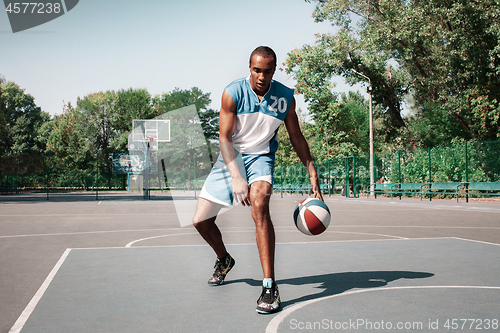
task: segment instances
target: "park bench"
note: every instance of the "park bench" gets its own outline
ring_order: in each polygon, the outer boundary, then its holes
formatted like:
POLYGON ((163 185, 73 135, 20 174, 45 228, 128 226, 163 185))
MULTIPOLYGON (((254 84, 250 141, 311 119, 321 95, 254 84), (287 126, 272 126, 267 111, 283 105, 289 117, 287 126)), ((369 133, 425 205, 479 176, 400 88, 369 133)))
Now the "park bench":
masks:
POLYGON ((297 193, 299 190, 301 186, 300 184, 290 184, 288 188, 287 187, 287 192, 292 193, 297 193))
POLYGON ((399 197, 401 201, 402 194, 419 194, 420 196, 421 201, 423 196, 424 191, 424 187, 428 189, 430 184, 428 183, 400 183, 395 186, 393 191, 395 194, 399 194, 399 197))
POLYGON ((464 184, 466 184, 465 193, 464 193, 468 202, 468 196, 472 195, 475 196, 500 196, 500 182, 468 182, 464 184))
POLYGON ((371 185, 367 186, 367 198, 369 198, 369 193, 374 193, 375 199, 377 195, 378 194, 390 194, 392 200, 394 192, 394 188, 400 184, 396 183, 376 183, 371 185), (373 186, 373 190, 369 189, 373 186))
POLYGON ((436 194, 452 194, 456 196, 457 203, 458 201, 458 197, 461 193, 460 192, 461 189, 463 189, 466 183, 464 182, 439 182, 437 183, 430 183, 430 187, 429 187, 427 192, 429 195, 430 201, 432 201, 432 196, 436 194))
POLYGON ((300 188, 300 192, 303 194, 309 194, 312 189, 312 185, 310 184, 302 184, 300 188))
POLYGON ((286 193, 290 190, 291 185, 289 184, 284 184, 282 188, 283 189, 279 189, 282 191, 286 193))
POLYGON ((376 198, 377 194, 390 194, 392 199, 394 195, 399 195, 400 199, 402 194, 420 194, 421 201, 425 194, 428 194, 431 202, 433 196, 438 194, 453 195, 456 197, 457 203, 460 195, 465 195, 468 202, 468 196, 500 196, 500 182, 437 182, 435 183, 405 183, 371 184, 374 186, 374 190, 370 190, 370 186, 367 187, 367 196, 368 198, 370 193, 374 193, 376 198))
MULTIPOLYGON (((283 184, 285 185, 278 184, 274 184, 273 187, 273 192, 281 192, 298 193, 309 194, 312 188, 312 184, 283 184)), ((320 188, 321 190, 323 195, 328 194, 329 185, 327 184, 320 184, 320 188)))
POLYGON ((291 192, 292 185, 290 184, 274 184, 273 187, 273 191, 276 192, 285 192, 283 193, 291 192))
POLYGON ((328 195, 326 194, 330 194, 329 192, 330 186, 329 188, 329 184, 320 184, 320 189, 323 196, 328 195))

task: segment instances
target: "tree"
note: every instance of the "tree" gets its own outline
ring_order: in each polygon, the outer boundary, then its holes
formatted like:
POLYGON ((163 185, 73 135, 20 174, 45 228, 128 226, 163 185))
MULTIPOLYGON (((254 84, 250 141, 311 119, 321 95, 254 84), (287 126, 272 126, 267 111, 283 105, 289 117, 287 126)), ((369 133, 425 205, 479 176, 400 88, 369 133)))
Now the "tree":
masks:
MULTIPOLYGON (((469 138, 484 139, 495 137, 498 133, 498 127, 493 131, 484 126, 485 122, 473 112, 468 102, 479 91, 489 90, 489 101, 498 100, 498 91, 499 79, 498 74, 500 69, 499 54, 500 31, 498 27, 498 19, 500 15, 500 4, 495 0, 457 0, 401 1, 392 0, 378 1, 341 1, 331 0, 329 1, 318 1, 314 16, 318 21, 329 20, 334 24, 346 26, 354 32, 360 42, 361 50, 367 55, 377 50, 391 57, 395 63, 409 75, 414 97, 420 107, 427 105, 433 108, 442 108, 455 119, 456 123, 466 130, 469 138), (351 24, 352 16, 357 18, 357 28, 351 24)), ((495 120, 489 117, 487 123, 495 120)))
MULTIPOLYGON (((417 113, 408 115, 406 119, 408 123, 408 127, 400 132, 400 142, 392 148, 398 149, 415 148, 419 147, 424 148, 431 147, 451 143, 457 138, 463 138, 468 137, 468 133, 464 127, 458 125, 453 115, 449 113, 446 109, 424 104, 417 113)), ((383 140, 383 133, 378 132, 378 138, 383 140)), ((384 141, 379 141, 377 146, 381 147, 384 141)))
MULTIPOLYGON (((409 80, 404 70, 388 65, 392 55, 377 49, 366 40, 362 39, 347 28, 342 28, 336 35, 326 34, 318 35, 314 46, 308 45, 299 50, 294 50, 289 53, 285 65, 285 70, 288 74, 292 73, 298 82, 296 86, 297 92, 303 94, 309 105, 309 110, 314 117, 325 118, 327 113, 342 117, 337 95, 333 90, 332 78, 339 75, 343 76, 349 84, 355 84, 361 82, 371 82, 374 107, 386 118, 387 130, 393 137, 397 134, 397 129, 407 126, 401 114, 401 102, 409 88, 409 80)), ((336 128, 332 126, 331 131, 337 132, 336 128)))
POLYGON ((94 161, 93 151, 89 141, 81 134, 85 133, 80 129, 79 119, 79 115, 76 109, 69 103, 64 107, 63 113, 54 117, 50 124, 50 134, 47 140, 47 149, 54 157, 49 161, 52 170, 65 171, 79 169, 83 170, 88 168, 92 169, 92 164, 94 161))
POLYGON ((171 123, 172 141, 165 149, 160 149, 158 153, 164 161, 166 169, 169 170, 169 183, 177 185, 186 181, 191 182, 193 177, 200 178, 209 172, 213 163, 213 158, 217 150, 219 129, 218 124, 218 111, 207 108, 211 102, 209 93, 203 93, 198 87, 194 87, 189 90, 183 90, 176 88, 172 91, 164 94, 155 96, 153 100, 155 108, 163 119, 170 119, 171 123), (194 110, 190 109, 185 112, 169 112, 181 108, 185 108, 192 105, 196 106, 194 110), (196 172, 193 171, 193 165, 196 161, 196 172))
MULTIPOLYGON (((319 35, 315 45, 290 52, 285 69, 294 73, 299 83, 299 90, 306 95, 312 89, 325 95, 331 76, 342 75, 350 84, 363 80, 362 74, 370 78, 373 88, 374 105, 385 106, 380 110, 384 113, 387 125, 388 139, 394 138, 408 124, 401 115, 401 100, 411 90, 418 114, 424 108, 441 109, 453 119, 456 125, 464 128, 467 138, 484 139, 492 138, 498 134, 498 127, 495 121, 496 112, 473 112, 474 96, 487 96, 489 106, 500 99, 498 94, 500 62, 500 32, 498 21, 500 14, 500 6, 497 0, 451 0, 409 1, 387 0, 368 1, 354 0, 309 0, 317 4, 313 16, 316 21, 330 21, 339 28, 338 33, 319 35), (324 81, 320 86, 318 80, 324 81)), ((424 112, 416 118, 426 117, 424 112)))
MULTIPOLYGON (((276 153, 276 158, 279 158, 284 165, 302 164, 292 145, 287 132, 284 122, 280 125, 278 132, 278 138, 279 144, 278 149, 276 153)), ((305 114, 301 109, 297 109, 297 114, 301 130, 308 143, 311 144, 310 135, 311 137, 311 125, 305 121, 305 114)), ((317 151, 311 148, 311 154, 317 151)))
POLYGON ((134 89, 130 88, 126 90, 122 89, 117 92, 113 108, 113 111, 116 115, 116 120, 113 124, 113 128, 116 133, 116 137, 110 143, 110 148, 116 151, 125 151, 127 147, 128 134, 132 131, 132 121, 135 119, 150 119, 159 115, 158 110, 153 107, 152 98, 151 94, 145 89, 134 89))
POLYGON ((33 96, 26 94, 24 90, 18 85, 13 82, 6 81, 2 77, 1 81, 5 81, 0 85, 0 149, 1 167, 3 173, 23 174, 40 170, 43 168, 43 160, 44 142, 38 140, 39 136, 39 131, 43 124, 50 120, 50 116, 44 112, 35 104, 33 96))
POLYGON ((43 132, 49 133, 47 137, 46 165, 49 172, 53 174, 54 181, 50 185, 63 186, 76 186, 86 188, 92 186, 92 172, 95 167, 95 151, 91 145, 91 141, 86 139, 83 133, 85 133, 81 126, 79 113, 69 102, 64 108, 63 113, 54 117, 43 132))
POLYGON ((311 149, 316 150, 315 159, 321 161, 329 159, 343 158, 349 156, 356 156, 369 151, 369 132, 368 103, 360 93, 349 91, 350 92, 340 94, 340 101, 336 103, 329 109, 325 112, 318 110, 315 115, 314 120, 315 124, 310 124, 311 140, 311 149))
POLYGON ((91 153, 96 156, 98 167, 107 170, 111 170, 112 164, 109 157, 113 150, 112 142, 119 139, 119 133, 114 129, 114 125, 118 120, 118 115, 115 111, 114 105, 116 100, 116 93, 113 91, 107 91, 90 94, 82 98, 78 97, 76 110, 78 115, 78 128, 86 141, 85 145, 91 149, 91 153))
POLYGON ((219 131, 218 122, 218 111, 207 108, 211 102, 210 93, 203 93, 198 87, 194 87, 189 90, 181 90, 180 88, 176 88, 170 92, 155 96, 153 102, 158 115, 174 110, 191 105, 195 105, 207 140, 217 140, 219 131))
POLYGON ((8 150, 8 135, 7 122, 6 103, 3 96, 4 83, 6 82, 4 77, 0 74, 0 158, 4 158, 8 150))

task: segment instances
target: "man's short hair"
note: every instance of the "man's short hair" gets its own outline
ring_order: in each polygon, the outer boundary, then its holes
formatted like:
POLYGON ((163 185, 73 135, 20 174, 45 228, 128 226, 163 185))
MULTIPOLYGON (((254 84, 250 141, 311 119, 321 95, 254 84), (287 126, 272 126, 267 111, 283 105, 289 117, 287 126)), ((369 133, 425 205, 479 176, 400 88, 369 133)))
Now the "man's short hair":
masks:
POLYGON ((259 46, 251 53, 249 62, 251 62, 251 60, 254 55, 258 55, 265 58, 273 58, 274 60, 274 65, 276 68, 277 64, 277 58, 275 53, 270 47, 264 46, 259 46))

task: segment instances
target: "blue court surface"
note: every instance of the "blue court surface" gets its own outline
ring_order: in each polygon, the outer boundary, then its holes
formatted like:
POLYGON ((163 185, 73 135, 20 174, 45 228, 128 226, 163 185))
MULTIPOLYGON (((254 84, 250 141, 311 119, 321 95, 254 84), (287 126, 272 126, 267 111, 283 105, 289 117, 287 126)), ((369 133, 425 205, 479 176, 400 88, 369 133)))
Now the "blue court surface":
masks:
MULTIPOLYGON (((499 275, 500 249, 500 208, 498 204, 458 205, 446 201, 429 203, 412 201, 325 199, 336 219, 324 234, 316 237, 303 236, 280 215, 293 209, 300 197, 277 197, 272 200, 277 237, 276 258, 277 281, 282 299, 282 311, 271 315, 260 315, 255 312, 256 301, 261 291, 262 273, 249 215, 240 207, 221 216, 220 226, 236 264, 223 285, 210 288, 206 282, 213 270, 214 254, 198 237, 193 227, 152 228, 145 234, 143 226, 134 233, 128 224, 119 237, 121 245, 67 247, 56 257, 53 265, 9 332, 269 332, 500 332, 500 283, 499 275), (234 226, 234 216, 240 216, 241 221, 234 226)), ((121 204, 101 202, 98 209, 109 212, 121 204)), ((157 203, 149 203, 152 209, 164 209, 157 203)), ((72 241, 78 245, 86 242, 72 241)))

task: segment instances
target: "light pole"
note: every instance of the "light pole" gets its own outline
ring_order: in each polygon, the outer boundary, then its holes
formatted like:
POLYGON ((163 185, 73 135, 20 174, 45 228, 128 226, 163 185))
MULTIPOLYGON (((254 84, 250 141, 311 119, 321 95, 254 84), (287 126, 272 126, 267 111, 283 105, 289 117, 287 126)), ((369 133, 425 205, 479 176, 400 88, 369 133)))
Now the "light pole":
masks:
POLYGON ((97 150, 96 157, 97 176, 96 181, 96 200, 98 200, 98 193, 99 177, 99 150, 97 150))
POLYGON ((131 167, 131 163, 128 163, 127 181, 127 193, 130 193, 130 175, 131 167))
MULTIPOLYGON (((367 92, 369 96, 369 128, 370 162, 369 170, 370 176, 370 191, 373 191, 372 184, 374 184, 374 146, 373 125, 373 121, 372 98, 372 88, 371 79, 367 76, 361 73, 360 73, 353 69, 352 71, 361 76, 369 80, 369 85, 367 88, 367 92)), ((364 70, 363 65, 359 63, 358 68, 362 71, 364 70)), ((373 195, 373 192, 370 193, 373 195)))

